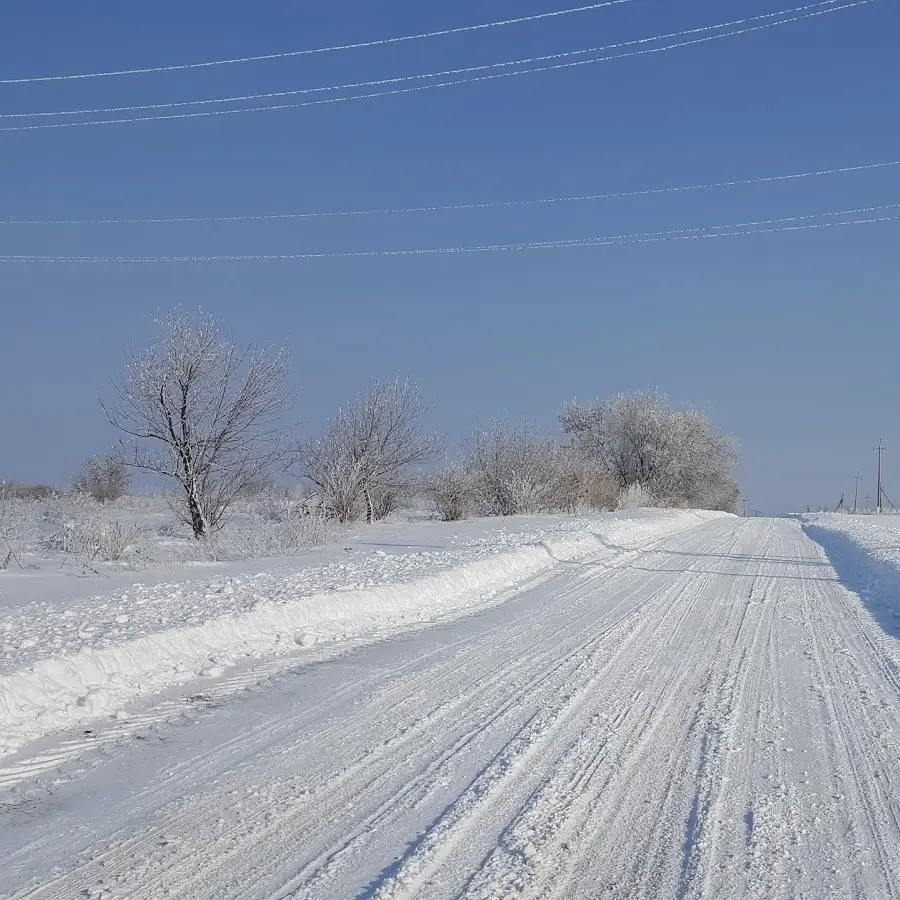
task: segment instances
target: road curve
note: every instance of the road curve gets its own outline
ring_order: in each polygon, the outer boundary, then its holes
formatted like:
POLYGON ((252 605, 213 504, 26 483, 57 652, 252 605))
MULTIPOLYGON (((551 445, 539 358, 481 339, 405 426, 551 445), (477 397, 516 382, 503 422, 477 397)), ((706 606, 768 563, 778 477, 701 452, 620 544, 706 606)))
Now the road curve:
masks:
POLYGON ((171 728, 152 741, 116 748, 32 798, 27 807, 0 808, 0 896, 39 900, 197 898, 252 900, 344 898, 748 898, 900 898, 900 653, 855 595, 844 588, 822 551, 790 520, 718 518, 612 560, 581 561, 478 615, 312 667, 208 713, 189 728, 171 728))

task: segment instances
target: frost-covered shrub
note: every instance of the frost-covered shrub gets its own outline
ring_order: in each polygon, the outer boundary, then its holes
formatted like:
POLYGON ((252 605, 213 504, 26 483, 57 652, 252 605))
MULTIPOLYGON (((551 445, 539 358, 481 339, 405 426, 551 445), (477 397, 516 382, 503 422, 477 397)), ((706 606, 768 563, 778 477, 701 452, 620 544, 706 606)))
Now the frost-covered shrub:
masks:
POLYGON ((49 531, 54 532, 60 528, 66 521, 91 519, 97 517, 98 511, 95 501, 88 495, 76 492, 72 492, 64 494, 60 494, 42 501, 36 508, 35 512, 42 524, 42 530, 45 534, 49 531))
POLYGON ((104 521, 97 519, 78 519, 65 522, 57 533, 48 538, 46 545, 49 550, 73 557, 79 562, 122 562, 130 560, 141 554, 142 547, 147 545, 146 538, 135 524, 118 520, 104 521))
POLYGON ((253 558, 289 555, 323 545, 326 539, 326 523, 324 517, 296 514, 279 522, 255 523, 249 527, 243 527, 236 521, 226 530, 218 534, 216 542, 220 557, 253 558))
POLYGON ((326 518, 320 502, 314 497, 295 498, 283 490, 249 500, 235 500, 232 519, 219 531, 200 541, 194 540, 191 528, 173 514, 164 495, 130 495, 100 506, 89 495, 72 492, 42 501, 10 500, 0 490, 0 568, 23 563, 23 554, 27 554, 31 565, 54 561, 56 568, 80 568, 95 575, 106 566, 140 568, 190 562, 204 562, 288 555, 326 543, 326 518))
POLYGON ((0 484, 0 569, 7 569, 13 563, 22 567, 22 557, 36 539, 37 531, 35 523, 36 513, 36 503, 16 498, 7 491, 5 485, 0 484))
POLYGON ((501 422, 496 422, 488 426, 476 429, 466 449, 464 467, 471 475, 474 500, 478 511, 485 515, 516 515, 569 510, 573 507, 573 456, 549 437, 530 431, 527 426, 516 428, 501 422))
POLYGON ((614 478, 596 467, 582 464, 576 464, 572 477, 572 486, 570 492, 577 502, 577 508, 590 510, 609 511, 618 508, 620 489, 614 478))
POLYGON ((175 561, 182 563, 208 563, 226 561, 232 558, 221 542, 221 531, 198 539, 185 540, 174 545, 170 548, 170 552, 175 561))
MULTIPOLYGON (((300 502, 290 497, 286 491, 279 491, 272 487, 253 496, 251 500, 245 504, 245 509, 248 514, 258 517, 265 522, 281 523, 297 514, 300 502)), ((236 512, 242 508, 239 502, 236 506, 236 512)))
POLYGON ((643 508, 653 507, 658 505, 650 491, 639 483, 634 483, 625 488, 618 497, 617 508, 621 510, 631 510, 643 508))
POLYGON ((371 521, 382 521, 400 510, 408 491, 406 484, 398 484, 392 487, 375 491, 370 495, 371 503, 371 521))
POLYGON ((58 495, 59 491, 52 486, 44 484, 24 483, 13 481, 0 482, 0 492, 7 500, 34 501, 41 501, 58 495))
POLYGON ((424 479, 424 491, 434 504, 437 514, 442 521, 455 521, 465 518, 471 514, 473 502, 473 488, 472 479, 459 466, 451 466, 424 479))
POLYGON ((118 500, 128 492, 130 477, 127 461, 119 454, 108 454, 101 457, 90 457, 85 461, 82 471, 72 479, 72 487, 74 491, 87 494, 102 503, 118 500))
POLYGON ((155 533, 160 537, 166 539, 175 538, 184 536, 185 528, 182 523, 173 521, 167 521, 158 526, 155 533))

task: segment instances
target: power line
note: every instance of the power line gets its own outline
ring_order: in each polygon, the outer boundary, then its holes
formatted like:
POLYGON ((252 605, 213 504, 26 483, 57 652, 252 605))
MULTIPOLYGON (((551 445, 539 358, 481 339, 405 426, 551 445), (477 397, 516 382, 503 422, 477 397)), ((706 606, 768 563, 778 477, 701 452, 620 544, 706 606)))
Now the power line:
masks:
POLYGON ((489 29, 590 11, 623 4, 632 0, 605 0, 605 2, 485 23, 449 28, 382 39, 267 54, 174 65, 62 75, 25 77, 9 79, 0 79, 0 85, 19 84, 103 78, 189 70, 280 59, 381 46, 489 29))
POLYGON ((97 225, 209 223, 218 222, 239 222, 392 215, 507 208, 511 207, 549 205, 574 202, 595 201, 690 192, 803 179, 876 170, 900 166, 900 159, 883 162, 725 181, 607 193, 457 204, 349 210, 237 215, 106 219, 34 220, 0 219, 0 226, 74 226, 97 225))
POLYGON ((0 255, 0 263, 166 263, 189 262, 276 261, 334 258, 364 258, 443 255, 494 252, 508 252, 542 249, 582 248, 628 244, 656 243, 675 240, 690 240, 815 230, 900 221, 900 215, 872 216, 850 220, 811 223, 807 220, 828 216, 835 217, 900 208, 900 203, 883 206, 766 220, 754 222, 638 234, 486 245, 363 251, 337 251, 276 254, 249 254, 174 256, 117 256, 111 255, 81 256, 61 256, 16 254, 0 255), (795 223, 765 227, 771 223, 795 223))
MULTIPOLYGON (((155 121, 168 121, 303 108, 415 93, 432 89, 479 83, 522 75, 561 70, 661 52, 755 32, 872 3, 878 0, 854 0, 839 6, 830 7, 758 25, 656 47, 635 50, 610 56, 537 66, 526 69, 493 73, 479 76, 364 93, 341 97, 333 97, 299 102, 272 104, 258 106, 106 119, 8 126, 0 129, 0 133, 81 127, 103 125, 116 125, 155 121)), ((768 18, 787 14, 793 10, 754 18, 768 18)), ((726 26, 704 26, 708 30, 726 26)), ((413 78, 426 78, 430 75, 418 75, 413 78)), ((325 90, 339 90, 340 85, 325 90)), ((829 5, 836 0, 825 0, 829 5)), ((822 3, 812 4, 819 8, 822 3)), ((808 6, 797 10, 812 8, 808 6)))
MULTIPOLYGON (((773 19, 817 9, 827 12, 833 12, 846 7, 834 7, 835 0, 821 0, 816 3, 780 12, 766 14, 654 36, 595 47, 520 59, 375 80, 330 85, 320 87, 278 91, 218 98, 169 102, 126 106, 0 114, 0 119, 38 118, 121 113, 267 100, 318 93, 347 91, 429 79, 465 75, 497 69, 508 69, 520 66, 533 66, 540 63, 637 46, 745 25, 752 22, 773 19)), ((873 0, 860 0, 860 2, 873 2, 873 0)))

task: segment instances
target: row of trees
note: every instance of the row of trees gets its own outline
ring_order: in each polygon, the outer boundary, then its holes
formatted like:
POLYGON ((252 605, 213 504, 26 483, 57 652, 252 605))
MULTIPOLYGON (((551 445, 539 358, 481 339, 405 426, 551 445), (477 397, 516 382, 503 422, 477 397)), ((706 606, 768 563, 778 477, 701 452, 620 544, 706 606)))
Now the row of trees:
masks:
POLYGON ((475 511, 486 516, 654 505, 736 511, 740 495, 737 480, 738 454, 734 439, 716 432, 706 417, 696 410, 676 410, 662 394, 623 395, 586 405, 574 403, 565 406, 559 418, 568 442, 561 444, 549 436, 499 422, 477 429, 465 446, 462 462, 429 478, 426 482, 443 518, 453 519, 475 511))
POLYGON ((75 486, 105 501, 127 490, 129 467, 165 477, 176 485, 176 509, 199 539, 223 525, 236 499, 283 472, 306 478, 325 513, 344 523, 364 515, 371 522, 392 510, 413 481, 431 495, 442 518, 457 519, 474 512, 497 515, 614 507, 625 497, 635 502, 732 510, 738 502, 736 447, 731 439, 716 432, 702 412, 676 409, 660 394, 621 395, 609 401, 565 406, 560 418, 566 442, 503 422, 477 428, 464 445, 461 461, 424 475, 413 470, 441 458, 441 442, 424 428, 429 408, 411 381, 378 382, 336 414, 319 437, 302 442, 294 440, 286 419, 292 405, 285 351, 271 348, 239 347, 210 316, 173 313, 165 320, 161 339, 132 356, 111 397, 101 401, 110 422, 124 434, 122 453, 90 460, 75 486))
POLYGON ((608 401, 585 405, 574 403, 564 409, 560 418, 565 433, 571 436, 573 448, 580 458, 609 474, 622 491, 638 484, 660 502, 668 505, 710 509, 731 510, 736 508, 739 498, 737 479, 738 452, 735 439, 717 432, 703 413, 693 409, 675 409, 658 393, 618 397, 608 401))

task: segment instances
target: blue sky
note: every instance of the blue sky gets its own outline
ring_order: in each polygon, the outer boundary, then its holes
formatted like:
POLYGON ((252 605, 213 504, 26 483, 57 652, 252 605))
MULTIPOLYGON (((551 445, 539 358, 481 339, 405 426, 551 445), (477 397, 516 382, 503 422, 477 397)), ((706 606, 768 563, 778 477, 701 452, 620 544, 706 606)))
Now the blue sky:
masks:
MULTIPOLYGON (((863 468, 863 493, 874 488, 874 446, 880 435, 895 452, 886 461, 887 490, 900 496, 900 421, 896 341, 900 331, 900 221, 721 238, 500 253, 262 261, 0 264, 0 431, 0 476, 65 484, 85 455, 107 449, 113 439, 95 398, 122 365, 126 346, 146 343, 157 308, 203 305, 249 341, 290 341, 306 432, 373 378, 411 373, 436 405, 432 424, 455 440, 477 420, 505 415, 551 427, 562 402, 651 387, 703 408, 744 446, 743 485, 749 508, 775 512, 852 497, 854 473, 863 468)), ((106 126, 0 132, 0 219, 29 220, 219 216, 458 204, 642 190, 900 160, 900 5, 879 1, 731 38, 598 64, 388 97, 281 111, 106 126)), ((109 225, 0 225, 0 254, 182 256, 354 251, 546 241, 713 226, 900 203, 900 165, 858 173, 684 193, 482 210, 254 222, 109 225)), ((439 4, 338 0, 329 4, 197 2, 153 4, 18 2, 0 8, 0 79, 167 65, 372 40, 567 8, 565 0, 439 4)), ((782 10, 790 3, 634 0, 610 8, 427 40, 263 62, 126 77, 0 85, 0 113, 142 105, 297 89, 438 71, 600 46, 782 10)), ((51 121, 6 118, 0 128, 51 121)))

